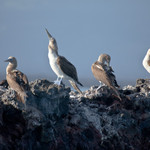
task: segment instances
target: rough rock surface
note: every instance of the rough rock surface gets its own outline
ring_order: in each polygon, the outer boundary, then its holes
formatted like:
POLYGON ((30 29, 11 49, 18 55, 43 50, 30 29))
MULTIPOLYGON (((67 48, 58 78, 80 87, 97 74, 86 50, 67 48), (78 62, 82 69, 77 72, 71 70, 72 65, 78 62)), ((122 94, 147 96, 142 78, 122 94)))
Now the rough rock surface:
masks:
POLYGON ((92 86, 89 90, 83 92, 84 96, 80 96, 78 93, 71 91, 70 93, 70 89, 63 86, 58 86, 46 80, 37 80, 30 82, 31 92, 28 99, 26 110, 24 108, 17 100, 16 96, 11 90, 1 86, 0 89, 0 150, 53 150, 130 150, 150 150, 150 107, 149 84, 149 80, 138 79, 135 87, 127 86, 120 90, 122 101, 121 101, 115 96, 111 90, 104 86, 97 91, 96 86, 92 86))

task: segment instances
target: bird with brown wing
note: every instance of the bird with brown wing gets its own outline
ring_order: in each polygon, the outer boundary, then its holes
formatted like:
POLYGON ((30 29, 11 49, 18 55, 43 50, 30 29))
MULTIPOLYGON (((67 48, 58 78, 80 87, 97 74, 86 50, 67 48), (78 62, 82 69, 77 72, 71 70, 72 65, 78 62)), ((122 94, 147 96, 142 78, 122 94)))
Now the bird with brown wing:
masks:
POLYGON ((49 38, 48 53, 49 62, 52 69, 57 76, 57 80, 53 82, 56 83, 54 84, 60 85, 63 78, 68 80, 75 90, 76 90, 82 95, 83 95, 81 90, 79 88, 77 84, 81 85, 79 86, 84 86, 79 82, 78 78, 77 73, 75 66, 64 57, 59 55, 58 52, 58 48, 57 43, 54 37, 49 33, 47 29, 46 30, 47 33, 49 38))
MULTIPOLYGON (((119 93, 117 89, 117 87, 119 87, 117 83, 115 75, 112 73, 114 72, 110 65, 109 66, 110 62, 110 58, 111 59, 109 55, 107 54, 103 54, 99 56, 98 60, 94 63, 92 64, 91 69, 94 76, 97 80, 103 83, 113 90, 119 99, 121 100, 120 94, 119 93)), ((100 87, 99 85, 98 90, 100 87)))
POLYGON ((26 102, 28 95, 27 97, 27 92, 29 89, 29 85, 28 80, 25 74, 24 74, 20 71, 16 69, 17 67, 17 61, 15 57, 10 56, 6 61, 5 59, 5 62, 9 62, 9 63, 6 69, 6 79, 10 88, 15 91, 17 95, 17 99, 23 103, 24 104, 26 104, 26 102))

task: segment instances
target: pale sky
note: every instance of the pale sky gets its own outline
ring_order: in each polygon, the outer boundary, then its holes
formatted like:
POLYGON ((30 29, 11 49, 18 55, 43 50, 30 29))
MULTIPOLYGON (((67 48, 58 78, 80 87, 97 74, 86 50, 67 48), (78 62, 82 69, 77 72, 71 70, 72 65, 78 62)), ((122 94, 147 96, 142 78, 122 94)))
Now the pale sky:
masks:
POLYGON ((40 78, 46 78, 50 81, 57 77, 50 68, 48 58, 48 38, 44 28, 47 28, 48 30, 57 41, 59 54, 65 56, 68 60, 74 64, 77 70, 80 83, 84 79, 91 81, 91 85, 96 81, 97 85, 99 84, 92 75, 91 68, 92 63, 96 61, 99 55, 103 53, 108 53, 111 57, 111 65, 115 72, 116 77, 119 82, 135 83, 137 78, 150 78, 150 74, 143 68, 142 63, 144 57, 150 45, 150 0, 75 0, 77 1, 67 0, 60 1, 44 0, 0 0, 0 75, 0 79, 4 78, 5 74, 5 70, 7 65, 4 61, 10 56, 15 56, 18 61, 18 69, 20 70, 30 77, 31 75, 40 76, 40 78))

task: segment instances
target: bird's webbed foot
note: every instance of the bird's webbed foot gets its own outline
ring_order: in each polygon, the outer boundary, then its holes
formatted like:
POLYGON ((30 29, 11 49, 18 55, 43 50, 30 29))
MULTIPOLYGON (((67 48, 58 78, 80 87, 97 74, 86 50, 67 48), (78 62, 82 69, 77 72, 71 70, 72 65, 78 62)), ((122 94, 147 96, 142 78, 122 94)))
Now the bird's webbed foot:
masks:
POLYGON ((57 80, 54 81, 54 85, 55 84, 59 86, 61 85, 62 78, 58 77, 57 80))
POLYGON ((98 90, 102 87, 106 85, 102 82, 100 81, 99 81, 100 85, 99 86, 96 90, 98 93, 98 90))

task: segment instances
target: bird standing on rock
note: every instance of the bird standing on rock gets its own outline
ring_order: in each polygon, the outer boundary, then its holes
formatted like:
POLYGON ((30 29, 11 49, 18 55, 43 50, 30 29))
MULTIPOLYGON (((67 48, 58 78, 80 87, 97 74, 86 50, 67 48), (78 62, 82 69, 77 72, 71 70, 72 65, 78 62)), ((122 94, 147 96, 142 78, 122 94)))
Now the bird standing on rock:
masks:
POLYGON ((49 40, 48 51, 49 49, 48 54, 49 62, 52 69, 55 73, 57 76, 57 80, 53 82, 56 83, 54 84, 60 85, 63 78, 69 80, 70 84, 74 87, 72 88, 76 89, 81 95, 82 93, 78 86, 76 85, 79 84, 81 86, 83 86, 78 80, 77 72, 76 69, 73 64, 68 61, 65 57, 59 55, 58 52, 58 48, 57 43, 54 37, 52 37, 50 33, 49 33, 47 29, 46 28, 47 35, 48 33, 49 40))
POLYGON ((6 69, 6 77, 9 87, 16 92, 18 97, 17 97, 19 101, 20 101, 24 104, 26 105, 26 101, 28 96, 27 97, 27 92, 29 89, 29 85, 28 80, 25 74, 24 74, 20 71, 16 69, 17 65, 17 61, 15 57, 10 56, 6 61, 5 59, 5 62, 9 62, 9 63, 6 69))
MULTIPOLYGON (((118 87, 119 87, 117 83, 115 75, 113 74, 113 70, 110 65, 110 63, 111 57, 107 54, 103 54, 99 56, 98 60, 94 63, 92 64, 91 69, 94 76, 98 81, 102 82, 114 91, 119 99, 121 100, 120 94, 119 93, 117 89, 115 88, 118 87)), ((101 85, 97 88, 99 89, 101 86, 101 85)))
POLYGON ((109 73, 109 77, 111 78, 113 82, 112 82, 115 87, 119 88, 120 87, 117 82, 116 79, 115 75, 113 73, 114 71, 110 65, 111 57, 107 54, 101 54, 98 59, 98 62, 102 63, 102 65, 103 63, 106 69, 109 73))

